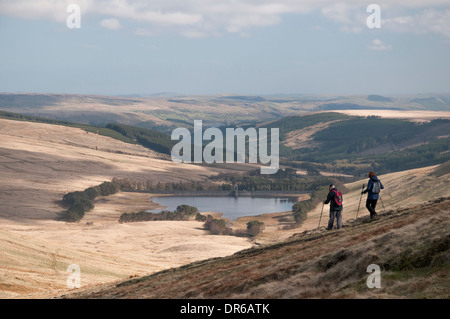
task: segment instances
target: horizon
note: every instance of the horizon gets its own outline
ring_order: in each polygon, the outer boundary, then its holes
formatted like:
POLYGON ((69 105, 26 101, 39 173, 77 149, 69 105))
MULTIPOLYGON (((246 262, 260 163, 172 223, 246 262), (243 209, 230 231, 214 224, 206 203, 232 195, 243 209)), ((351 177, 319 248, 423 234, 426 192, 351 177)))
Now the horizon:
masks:
POLYGON ((194 94, 175 92, 164 92, 142 93, 107 94, 93 93, 75 93, 53 92, 42 92, 20 91, 5 91, 0 93, 0 95, 5 95, 9 94, 16 95, 57 95, 88 96, 128 98, 138 98, 169 97, 175 96, 182 97, 197 96, 201 97, 218 96, 232 96, 255 97, 300 97, 305 96, 322 97, 326 96, 333 97, 366 97, 370 96, 391 97, 425 96, 450 95, 450 91, 446 91, 407 93, 394 93, 388 94, 370 93, 350 94, 328 93, 319 94, 307 93, 274 93, 248 94, 227 92, 207 93, 202 93, 194 94))

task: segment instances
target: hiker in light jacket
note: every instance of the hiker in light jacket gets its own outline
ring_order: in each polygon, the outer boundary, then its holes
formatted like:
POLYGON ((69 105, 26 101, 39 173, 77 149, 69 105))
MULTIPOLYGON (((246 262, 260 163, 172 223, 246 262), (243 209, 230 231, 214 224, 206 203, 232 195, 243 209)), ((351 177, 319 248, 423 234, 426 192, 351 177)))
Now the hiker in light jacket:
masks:
POLYGON ((336 200, 336 196, 341 193, 336 189, 335 185, 330 185, 329 190, 329 192, 327 198, 323 203, 326 204, 330 203, 330 211, 328 225, 326 229, 329 230, 333 229, 334 220, 336 219, 337 228, 339 229, 342 228, 342 212, 343 208, 342 201, 342 194, 340 199, 341 204, 339 206, 338 201, 340 200, 336 200))
POLYGON ((366 204, 366 208, 369 210, 371 219, 376 218, 378 215, 375 210, 379 197, 379 193, 381 189, 384 189, 384 187, 373 171, 372 171, 368 174, 369 180, 367 187, 363 192, 362 190, 362 194, 368 193, 366 204), (377 185, 377 182, 379 187, 378 189, 377 185))

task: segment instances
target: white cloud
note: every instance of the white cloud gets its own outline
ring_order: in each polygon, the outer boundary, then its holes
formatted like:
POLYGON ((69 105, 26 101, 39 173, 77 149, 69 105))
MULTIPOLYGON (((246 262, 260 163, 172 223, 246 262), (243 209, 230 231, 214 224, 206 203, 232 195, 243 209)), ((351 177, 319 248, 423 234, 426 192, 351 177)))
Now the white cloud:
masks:
POLYGON ((16 17, 24 19, 49 20, 60 22, 65 22, 68 15, 66 11, 68 4, 75 3, 79 5, 81 10, 81 14, 85 14, 87 10, 91 7, 92 0, 77 0, 76 2, 72 1, 50 0, 17 0, 13 1, 9 0, 0 0, 0 16, 4 15, 16 17))
POLYGON ((423 34, 432 33, 439 34, 446 37, 450 37, 450 9, 445 10, 427 9, 414 15, 400 16, 383 20, 382 21, 382 28, 385 28, 390 31, 401 33, 407 33, 423 34))
POLYGON ((197 13, 184 12, 175 8, 172 12, 167 9, 158 9, 158 6, 152 6, 144 2, 138 1, 98 1, 95 6, 95 10, 99 13, 117 17, 124 18, 140 22, 148 22, 166 26, 173 25, 189 25, 199 23, 203 17, 197 13))
MULTIPOLYGON (((28 19, 45 19, 64 23, 67 17, 66 8, 69 3, 77 3, 81 8, 82 17, 98 19, 104 24, 114 28, 114 22, 103 22, 112 19, 119 21, 129 20, 137 24, 137 28, 157 30, 161 33, 167 31, 174 32, 188 36, 214 36, 227 32, 239 34, 249 32, 254 28, 275 25, 281 23, 285 14, 321 14, 324 18, 337 24, 337 28, 343 32, 358 33, 365 31, 366 8, 369 3, 363 3, 359 0, 350 0, 337 2, 333 0, 252 0, 155 0, 149 1, 137 0, 0 0, 0 16, 5 15, 28 19)), ((450 38, 450 0, 376 0, 381 9, 382 28, 391 32, 399 32, 428 33, 439 34, 450 38)))
POLYGON ((367 47, 371 50, 380 51, 391 50, 392 48, 392 46, 391 45, 387 45, 383 43, 380 39, 374 39, 371 44, 371 45, 367 47))
POLYGON ((121 28, 122 27, 118 19, 111 18, 113 19, 105 19, 100 22, 100 25, 105 28, 112 30, 117 30, 121 28))
POLYGON ((328 19, 336 22, 342 24, 348 24, 352 22, 353 20, 352 18, 352 14, 354 6, 352 6, 348 4, 340 2, 338 2, 322 8, 321 11, 322 15, 326 17, 328 19))

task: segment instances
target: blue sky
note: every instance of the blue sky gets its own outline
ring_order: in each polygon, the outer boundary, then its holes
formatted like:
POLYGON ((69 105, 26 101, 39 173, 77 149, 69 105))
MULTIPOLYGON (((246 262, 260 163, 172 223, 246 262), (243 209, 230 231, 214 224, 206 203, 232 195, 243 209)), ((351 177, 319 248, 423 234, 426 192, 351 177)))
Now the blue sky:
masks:
POLYGON ((0 0, 0 92, 68 93, 113 95, 170 92, 185 94, 386 94, 448 92, 450 87, 450 0, 365 2, 360 0, 338 2, 327 0, 304 1, 232 0, 217 1, 209 0, 100 1, 90 0, 70 1, 46 0, 34 1, 24 0, 8 1, 0 0), (366 19, 372 14, 365 10, 370 3, 377 3, 381 10, 381 28, 368 29, 366 19), (67 11, 68 4, 76 4, 80 7, 81 28, 69 29, 65 21, 71 15, 67 11))

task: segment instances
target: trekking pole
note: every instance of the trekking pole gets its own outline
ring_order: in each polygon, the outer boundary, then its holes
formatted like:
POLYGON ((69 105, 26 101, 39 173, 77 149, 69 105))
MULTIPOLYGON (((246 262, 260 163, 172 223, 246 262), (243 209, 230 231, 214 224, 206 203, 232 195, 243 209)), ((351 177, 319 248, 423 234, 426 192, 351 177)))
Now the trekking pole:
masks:
MULTIPOLYGON (((361 194, 359 203, 357 212, 356 217, 357 218, 359 213, 360 207, 362 196, 363 195, 361 190, 361 194)), ((364 190, 365 184, 362 185, 362 190, 364 190)))
POLYGON ((323 213, 324 203, 323 203, 321 212, 319 222, 318 229, 320 226, 320 225, 322 214, 323 213))
POLYGON ((380 193, 379 197, 383 207, 383 211, 385 214, 385 207, 380 193))

